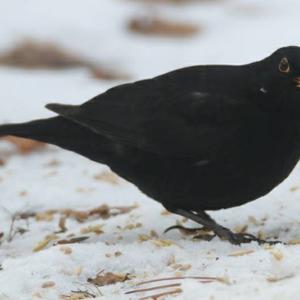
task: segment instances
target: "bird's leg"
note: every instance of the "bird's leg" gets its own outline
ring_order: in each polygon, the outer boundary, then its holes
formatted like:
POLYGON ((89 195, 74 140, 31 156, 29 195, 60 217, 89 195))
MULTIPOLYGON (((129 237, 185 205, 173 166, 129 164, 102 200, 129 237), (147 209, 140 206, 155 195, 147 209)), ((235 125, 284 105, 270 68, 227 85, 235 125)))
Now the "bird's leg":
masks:
POLYGON ((227 228, 220 225, 207 214, 203 211, 191 211, 178 208, 165 207, 170 211, 190 219, 200 224, 214 232, 218 237, 224 240, 228 240, 230 243, 238 245, 242 243, 249 243, 255 241, 261 244, 266 243, 273 244, 277 242, 270 242, 263 240, 259 239, 253 235, 245 233, 240 233, 236 234, 227 228))

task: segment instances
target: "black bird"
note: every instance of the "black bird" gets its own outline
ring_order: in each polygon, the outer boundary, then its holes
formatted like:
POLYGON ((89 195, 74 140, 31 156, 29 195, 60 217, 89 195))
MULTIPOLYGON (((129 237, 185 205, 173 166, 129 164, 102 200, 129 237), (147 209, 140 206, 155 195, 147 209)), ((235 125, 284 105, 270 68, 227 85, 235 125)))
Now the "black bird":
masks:
POLYGON ((34 139, 56 145, 80 154, 94 161, 109 165, 113 171, 134 184, 143 192, 160 203, 170 211, 193 220, 212 231, 218 236, 235 244, 253 241, 265 242, 249 234, 236 234, 215 222, 205 211, 238 206, 258 198, 268 193, 288 176, 300 158, 300 48, 294 46, 279 49, 270 56, 258 62, 240 66, 222 65, 193 66, 173 71, 154 78, 117 86, 78 106, 49 103, 46 107, 59 115, 58 116, 19 124, 0 125, 0 135, 10 135, 34 139))

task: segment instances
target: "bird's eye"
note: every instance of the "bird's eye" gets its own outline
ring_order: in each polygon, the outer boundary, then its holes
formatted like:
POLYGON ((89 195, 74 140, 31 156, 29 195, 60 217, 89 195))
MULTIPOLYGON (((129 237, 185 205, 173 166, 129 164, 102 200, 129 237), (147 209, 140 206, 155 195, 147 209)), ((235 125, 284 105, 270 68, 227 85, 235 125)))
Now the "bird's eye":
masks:
POLYGON ((283 73, 289 73, 290 71, 290 67, 288 59, 285 56, 280 62, 279 67, 279 71, 283 73))

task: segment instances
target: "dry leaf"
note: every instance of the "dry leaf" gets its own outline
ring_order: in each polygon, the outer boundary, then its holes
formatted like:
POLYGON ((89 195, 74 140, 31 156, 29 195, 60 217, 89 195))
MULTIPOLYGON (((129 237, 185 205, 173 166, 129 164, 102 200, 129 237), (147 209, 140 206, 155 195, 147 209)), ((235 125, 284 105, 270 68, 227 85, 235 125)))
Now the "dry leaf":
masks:
POLYGON ((84 236, 82 237, 77 237, 69 239, 65 239, 57 241, 56 244, 60 244, 58 245, 64 244, 68 244, 79 243, 83 241, 84 241, 90 237, 86 237, 84 236))
POLYGON ((96 174, 94 177, 94 179, 101 181, 103 181, 109 183, 113 185, 115 185, 119 184, 119 177, 114 173, 110 171, 105 171, 99 174, 96 174))
POLYGON ((55 286, 55 282, 53 281, 48 281, 42 284, 42 288, 50 288, 55 286))
POLYGON ((78 222, 82 222, 89 218, 89 212, 81 211, 76 211, 71 209, 67 209, 63 211, 60 212, 63 214, 67 217, 76 219, 78 222))
POLYGON ((87 282, 94 284, 98 286, 103 286, 113 284, 120 282, 123 282, 130 279, 129 276, 129 274, 119 274, 121 273, 116 274, 114 273, 108 272, 104 274, 103 275, 99 274, 94 278, 88 278, 87 282))
POLYGON ((228 254, 228 256, 233 257, 247 255, 252 253, 256 251, 249 249, 248 250, 246 249, 238 251, 228 254))
POLYGON ((195 35, 199 32, 199 28, 197 25, 191 24, 175 21, 167 20, 156 17, 152 17, 148 16, 149 17, 145 17, 139 18, 141 17, 134 18, 130 21, 127 28, 131 31, 149 35, 157 35, 175 37, 183 37, 195 35))
POLYGON ((111 208, 108 205, 104 204, 100 206, 89 211, 89 215, 98 215, 102 217, 103 218, 109 218, 111 216, 110 213, 111 208))
POLYGON ((109 80, 118 80, 127 79, 128 75, 114 71, 101 67, 94 62, 81 57, 62 48, 57 44, 49 42, 42 42, 31 40, 27 40, 17 44, 15 47, 0 55, 0 64, 15 67, 29 69, 62 69, 77 68, 79 67, 87 69, 96 79, 109 80))
POLYGON ((272 282, 276 282, 291 278, 295 276, 294 274, 288 274, 290 275, 285 275, 281 277, 269 277, 268 276, 267 281, 272 282))
POLYGON ((29 139, 22 138, 18 137, 10 136, 6 136, 1 138, 1 139, 5 140, 15 145, 21 154, 27 154, 33 151, 42 149, 46 147, 46 144, 44 143, 29 139))
POLYGON ((87 61, 81 59, 73 54, 69 53, 63 49, 59 47, 53 43, 46 43, 30 40, 29 40, 18 43, 16 46, 0 56, 0 64, 17 67, 33 69, 59 69, 79 67, 83 67, 87 65, 87 61))

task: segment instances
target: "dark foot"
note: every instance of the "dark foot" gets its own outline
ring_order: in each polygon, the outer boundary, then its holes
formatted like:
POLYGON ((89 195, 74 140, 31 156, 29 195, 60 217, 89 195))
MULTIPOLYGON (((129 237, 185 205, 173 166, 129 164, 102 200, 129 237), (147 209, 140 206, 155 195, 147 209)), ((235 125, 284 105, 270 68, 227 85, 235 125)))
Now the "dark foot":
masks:
MULTIPOLYGON (((238 233, 236 234, 224 227, 215 222, 208 214, 203 211, 191 211, 183 209, 166 206, 167 209, 172 212, 180 215, 190 219, 204 226, 201 229, 203 233, 204 227, 207 231, 201 236, 196 238, 203 238, 207 240, 211 240, 214 236, 218 236, 221 240, 226 240, 235 245, 239 245, 243 243, 249 243, 254 241, 260 244, 267 244, 272 245, 282 243, 281 241, 269 241, 257 238, 253 235, 246 233, 238 233), (208 235, 207 232, 211 231, 216 235, 208 235)), ((195 231, 200 229, 193 229, 187 228, 179 225, 177 226, 173 226, 168 228, 165 232, 174 229, 178 229, 185 230, 185 232, 190 232, 190 234, 195 233, 195 231)))
POLYGON ((227 240, 231 243, 235 245, 239 245, 243 243, 250 243, 254 241, 261 245, 262 244, 267 244, 272 245, 280 243, 283 243, 280 241, 271 241, 260 239, 255 236, 251 234, 245 233, 234 233, 228 229, 220 226, 216 226, 219 227, 214 230, 216 234, 219 238, 223 240, 227 240))

